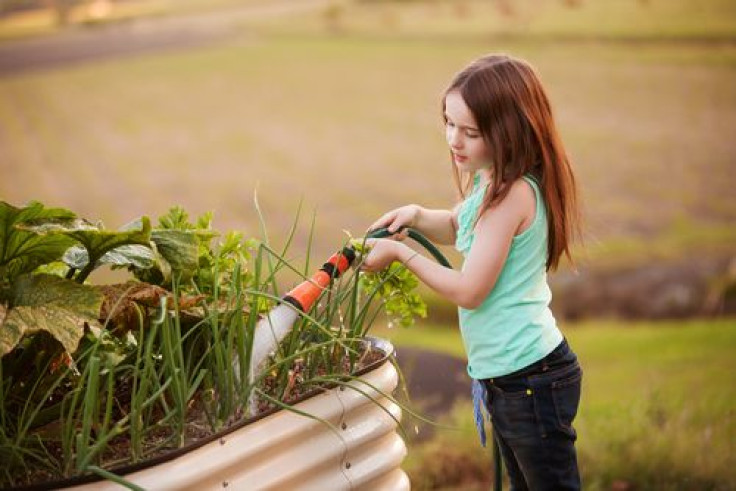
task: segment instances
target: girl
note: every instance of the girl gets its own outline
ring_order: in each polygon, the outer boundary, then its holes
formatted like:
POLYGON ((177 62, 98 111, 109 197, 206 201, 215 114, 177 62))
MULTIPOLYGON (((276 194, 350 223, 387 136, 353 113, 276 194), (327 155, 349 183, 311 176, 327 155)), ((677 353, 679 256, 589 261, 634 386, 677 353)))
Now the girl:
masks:
MULTIPOLYGON (((556 269, 562 255, 570 259, 571 242, 580 235, 574 174, 553 119, 548 98, 534 69, 522 60, 502 55, 489 55, 476 60, 458 74, 444 94, 443 109, 447 140, 453 162, 453 177, 464 199, 451 210, 434 210, 411 204, 388 212, 369 228, 387 227, 393 233, 405 226, 415 228, 437 243, 454 244, 464 257, 462 271, 450 270, 417 253, 399 241, 387 239, 369 240, 370 251, 361 268, 366 271, 380 271, 395 261, 401 261, 427 285, 459 306, 460 329, 468 358, 467 372, 485 388, 485 400, 513 489, 580 489, 580 484, 575 447, 576 433, 572 425, 579 404, 582 372, 577 359, 558 328, 549 307, 551 296, 545 272, 556 269)), ((393 239, 404 239, 404 233, 396 233, 393 239)))

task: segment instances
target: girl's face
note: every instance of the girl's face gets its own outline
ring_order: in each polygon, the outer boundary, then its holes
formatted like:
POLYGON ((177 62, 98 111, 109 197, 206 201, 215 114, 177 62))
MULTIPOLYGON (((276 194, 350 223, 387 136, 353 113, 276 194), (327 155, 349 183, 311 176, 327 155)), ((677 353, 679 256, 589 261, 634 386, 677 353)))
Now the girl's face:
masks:
POLYGON ((460 171, 474 173, 480 170, 490 170, 491 166, 489 149, 480 131, 473 115, 458 91, 451 91, 446 95, 445 102, 446 139, 453 155, 453 161, 460 171))

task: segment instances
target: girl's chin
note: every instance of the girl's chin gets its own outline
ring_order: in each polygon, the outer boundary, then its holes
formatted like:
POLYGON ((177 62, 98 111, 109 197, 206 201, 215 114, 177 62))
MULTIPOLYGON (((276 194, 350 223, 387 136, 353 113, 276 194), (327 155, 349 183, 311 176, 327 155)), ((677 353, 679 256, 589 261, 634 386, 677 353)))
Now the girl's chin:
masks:
POLYGON ((469 165, 469 162, 462 162, 455 160, 454 162, 458 170, 462 172, 475 172, 476 169, 471 165, 469 165))

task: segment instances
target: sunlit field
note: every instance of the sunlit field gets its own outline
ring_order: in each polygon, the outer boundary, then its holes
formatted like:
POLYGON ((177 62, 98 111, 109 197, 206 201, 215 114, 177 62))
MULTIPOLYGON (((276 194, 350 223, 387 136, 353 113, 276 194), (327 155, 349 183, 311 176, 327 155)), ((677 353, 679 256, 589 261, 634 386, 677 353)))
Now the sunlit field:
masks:
MULTIPOLYGON (((158 217, 174 205, 182 205, 194 216, 213 210, 218 230, 237 229, 252 237, 263 236, 257 207, 264 217, 269 238, 279 245, 300 212, 300 225, 291 250, 298 262, 313 234, 312 261, 326 257, 351 235, 358 236, 384 211, 412 201, 430 207, 451 207, 456 200, 440 114, 442 92, 454 73, 482 54, 505 51, 535 64, 548 90, 563 137, 574 162, 585 209, 586 267, 619 268, 663 260, 685 263, 699 257, 736 257, 736 1, 590 0, 315 1, 312 11, 263 17, 246 13, 248 7, 282 5, 282 0, 187 2, 129 2, 129 18, 159 16, 214 14, 218 8, 238 19, 227 24, 227 35, 192 48, 156 50, 0 75, 0 199, 18 206, 30 200, 65 207, 114 229, 140 216, 158 217)), ((628 323, 612 320, 562 326, 585 366, 584 395, 578 419, 580 463, 587 489, 736 489, 736 382, 736 322, 729 318, 658 323, 628 323)), ((406 465, 416 489, 487 489, 491 456, 478 450, 468 406, 461 406, 445 421, 464 430, 440 432, 435 441, 411 447, 406 465), (470 481, 461 484, 441 462, 464 464, 470 481)), ((415 346, 464 356, 457 332, 445 325, 376 331, 400 346, 415 346)), ((0 47, 57 32, 43 12, 0 19, 0 47)), ((75 24, 69 35, 87 31, 75 24)))
MULTIPOLYGON (((588 244, 595 257, 605 257, 605 245, 636 242, 635 255, 657 251, 680 256, 699 248, 733 250, 736 203, 733 199, 736 116, 736 46, 730 43, 666 42, 621 43, 586 41, 582 27, 559 22, 558 28, 583 37, 578 42, 466 37, 464 16, 444 15, 456 36, 418 36, 389 30, 369 22, 392 4, 363 4, 342 11, 344 34, 316 30, 325 12, 303 17, 304 32, 289 30, 301 17, 243 25, 237 35, 217 45, 178 52, 154 53, 7 76, 0 79, 0 195, 13 204, 35 199, 72 209, 114 228, 144 213, 156 216, 177 203, 197 213, 212 209, 221 228, 235 228, 258 234, 253 201, 255 192, 276 237, 290 223, 301 201, 306 216, 316 213, 316 249, 326 253, 344 241, 344 228, 358 235, 382 211, 407 202, 446 207, 455 200, 439 114, 440 95, 449 78, 468 61, 486 52, 509 52, 534 62, 548 88, 570 152, 575 161, 586 207, 588 244), (367 26, 349 28, 356 14, 367 26)), ((500 15, 468 1, 468 31, 478 33, 477 17, 500 15)), ((568 11, 573 16, 600 8, 585 5, 568 11)), ((542 12, 527 29, 542 32, 542 12)), ((424 9, 447 9, 443 3, 424 5, 424 9)), ((729 23, 712 15, 710 22, 729 23)), ((647 8, 634 10, 645 17, 647 8)), ((404 8, 420 9, 420 2, 404 8)))
MULTIPOLYGON (((736 365, 733 355, 736 344, 736 321, 732 320, 653 323, 595 322, 563 325, 563 331, 578 355, 584 370, 583 393, 579 414, 575 424, 579 435, 578 446, 584 489, 610 489, 615 481, 641 489, 734 489, 736 485, 736 416, 733 402, 736 397, 736 386, 733 381, 736 365)), ((433 489, 461 484, 463 472, 481 482, 490 482, 491 455, 478 444, 468 395, 467 402, 460 402, 450 417, 441 421, 455 429, 436 428, 434 440, 410 445, 408 464, 416 489, 433 489)), ((376 334, 391 340, 399 348, 410 346, 463 356, 459 332, 445 327, 419 325, 408 329, 380 329, 376 334)), ((462 489, 488 489, 471 478, 462 489)), ((409 432, 413 422, 408 418, 409 432)))

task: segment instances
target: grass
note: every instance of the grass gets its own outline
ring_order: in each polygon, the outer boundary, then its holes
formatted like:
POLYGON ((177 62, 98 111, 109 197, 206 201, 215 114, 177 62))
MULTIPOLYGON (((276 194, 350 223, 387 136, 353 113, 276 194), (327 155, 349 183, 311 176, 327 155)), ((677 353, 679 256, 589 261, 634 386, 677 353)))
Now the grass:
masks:
POLYGON ((680 248, 680 255, 712 245, 734 251, 730 234, 697 234, 703 227, 730 230, 736 217, 736 204, 729 198, 734 182, 729 170, 735 146, 729 136, 736 128, 734 74, 736 47, 722 48, 719 58, 707 47, 651 46, 635 50, 625 46, 469 42, 465 43, 372 41, 359 38, 271 37, 177 53, 147 55, 0 79, 0 169, 6 177, 0 186, 3 198, 18 205, 34 197, 100 217, 112 227, 140 214, 162 212, 175 202, 195 211, 214 209, 218 220, 232 228, 254 229, 257 225, 256 215, 249 211, 255 189, 271 224, 285 228, 300 199, 318 211, 315 250, 326 254, 344 239, 343 228, 358 234, 384 210, 411 201, 439 207, 453 203, 453 194, 437 108, 439 96, 450 75, 466 61, 486 51, 506 50, 535 62, 549 87, 569 149, 576 161, 587 212, 589 240, 593 243, 634 242, 634 256, 660 240, 668 250, 673 229, 694 238, 680 248))
MULTIPOLYGON (((578 449, 585 489, 609 489, 614 481, 625 481, 639 489, 733 489, 736 481, 736 422, 733 406, 736 390, 732 375, 736 367, 733 355, 736 344, 736 319, 724 319, 715 321, 677 321, 657 323, 590 322, 585 324, 564 326, 564 333, 579 356, 584 371, 583 396, 576 424, 579 436, 578 449)), ((471 475, 476 474, 479 479, 490 480, 490 455, 478 446, 469 403, 461 403, 445 422, 455 426, 456 430, 438 430, 434 440, 411 447, 406 466, 419 489, 429 489, 448 476, 432 470, 435 463, 445 459, 465 462, 471 475)), ((413 346, 464 357, 459 333, 455 330, 434 326, 417 326, 410 329, 379 330, 380 335, 390 339, 397 347, 413 346)))
MULTIPOLYGON (((676 321, 656 323, 626 323, 619 321, 601 321, 563 327, 564 333, 579 356, 584 370, 583 396, 576 425, 579 435, 578 448, 585 489, 609 489, 613 481, 625 481, 640 489, 733 489, 736 482, 736 424, 733 402, 736 398, 734 350, 736 346, 736 319, 723 319, 715 321, 676 321)), ((461 404, 448 419, 458 430, 439 430, 435 440, 410 449, 407 467, 417 484, 421 484, 427 476, 436 476, 430 468, 443 457, 443 448, 448 459, 461 458, 472 463, 467 472, 484 472, 481 477, 488 479, 490 456, 482 451, 477 442, 469 404, 461 404)), ((381 335, 391 340, 397 347, 412 346, 463 356, 461 340, 457 330, 431 326, 417 326, 410 329, 379 330, 381 335)))

